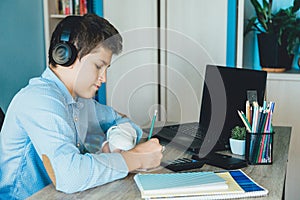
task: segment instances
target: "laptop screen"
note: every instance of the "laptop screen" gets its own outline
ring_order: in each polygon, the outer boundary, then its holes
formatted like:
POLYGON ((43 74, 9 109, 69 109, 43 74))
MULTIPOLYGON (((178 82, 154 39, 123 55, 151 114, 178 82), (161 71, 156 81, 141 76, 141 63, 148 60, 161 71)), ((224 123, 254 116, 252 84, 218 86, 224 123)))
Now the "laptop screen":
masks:
POLYGON ((200 149, 204 152, 214 146, 214 150, 224 150, 229 149, 229 138, 231 134, 231 129, 237 125, 244 126, 238 115, 237 110, 241 110, 245 112, 245 105, 246 101, 249 97, 250 93, 252 99, 256 97, 260 106, 263 103, 266 85, 266 79, 267 73, 264 71, 253 70, 241 68, 235 68, 211 65, 207 65, 205 75, 205 81, 202 95, 202 99, 200 115, 200 126, 207 129, 205 139, 200 149))

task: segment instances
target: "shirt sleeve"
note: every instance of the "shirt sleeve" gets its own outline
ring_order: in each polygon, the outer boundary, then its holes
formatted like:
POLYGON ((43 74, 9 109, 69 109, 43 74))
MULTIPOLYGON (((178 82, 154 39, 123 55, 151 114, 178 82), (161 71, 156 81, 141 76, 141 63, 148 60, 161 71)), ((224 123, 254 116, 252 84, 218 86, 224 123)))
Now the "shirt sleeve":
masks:
MULTIPOLYGON (((75 144, 75 140, 76 132, 74 132, 74 125, 69 112, 68 107, 69 105, 65 103, 59 93, 48 95, 46 91, 45 94, 41 93, 38 97, 36 94, 27 94, 32 97, 22 96, 22 102, 20 102, 18 110, 19 114, 17 115, 19 123, 24 132, 28 134, 28 139, 30 139, 34 146, 40 158, 42 159, 42 155, 46 155, 49 159, 53 168, 56 180, 56 189, 67 193, 71 193, 81 191, 110 182, 119 179, 124 178, 128 173, 128 168, 121 154, 115 153, 107 154, 103 153, 99 154, 81 154, 75 144)), ((116 122, 120 119, 116 116, 116 122)))
POLYGON ((99 121, 101 127, 104 132, 108 132, 107 131, 111 126, 115 126, 124 123, 130 123, 133 128, 135 129, 137 136, 137 138, 136 143, 138 144, 142 136, 143 132, 141 128, 128 118, 127 117, 123 117, 116 112, 113 108, 105 105, 100 104, 97 102, 95 102, 97 117, 99 121), (105 113, 104 115, 102 114, 105 113))

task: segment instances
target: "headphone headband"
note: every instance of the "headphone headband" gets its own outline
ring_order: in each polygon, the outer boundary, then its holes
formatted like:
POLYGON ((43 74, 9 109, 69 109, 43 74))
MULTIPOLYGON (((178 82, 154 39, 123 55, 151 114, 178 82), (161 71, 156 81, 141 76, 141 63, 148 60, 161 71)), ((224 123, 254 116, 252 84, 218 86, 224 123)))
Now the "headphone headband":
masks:
POLYGON ((69 42, 70 38, 70 34, 71 34, 69 30, 63 30, 61 35, 60 40, 61 41, 69 42))

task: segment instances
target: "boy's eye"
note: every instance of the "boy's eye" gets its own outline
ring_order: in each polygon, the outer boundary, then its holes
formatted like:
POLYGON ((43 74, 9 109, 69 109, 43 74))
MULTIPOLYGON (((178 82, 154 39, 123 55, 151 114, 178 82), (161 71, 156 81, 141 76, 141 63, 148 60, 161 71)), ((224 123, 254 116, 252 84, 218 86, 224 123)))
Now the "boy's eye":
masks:
POLYGON ((101 69, 103 67, 101 66, 96 65, 97 70, 98 69, 101 69))

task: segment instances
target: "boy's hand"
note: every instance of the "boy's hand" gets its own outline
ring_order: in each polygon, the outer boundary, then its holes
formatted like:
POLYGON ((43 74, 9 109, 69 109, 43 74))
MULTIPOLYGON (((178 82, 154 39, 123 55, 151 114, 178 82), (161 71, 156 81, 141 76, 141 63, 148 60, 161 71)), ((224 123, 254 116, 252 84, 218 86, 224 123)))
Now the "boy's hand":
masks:
POLYGON ((127 164, 129 171, 132 171, 141 168, 145 169, 152 168, 159 166, 162 158, 163 157, 162 152, 163 147, 159 144, 159 140, 155 138, 154 138, 147 141, 139 144, 134 148, 128 151, 120 153, 123 155, 123 156, 127 164))

